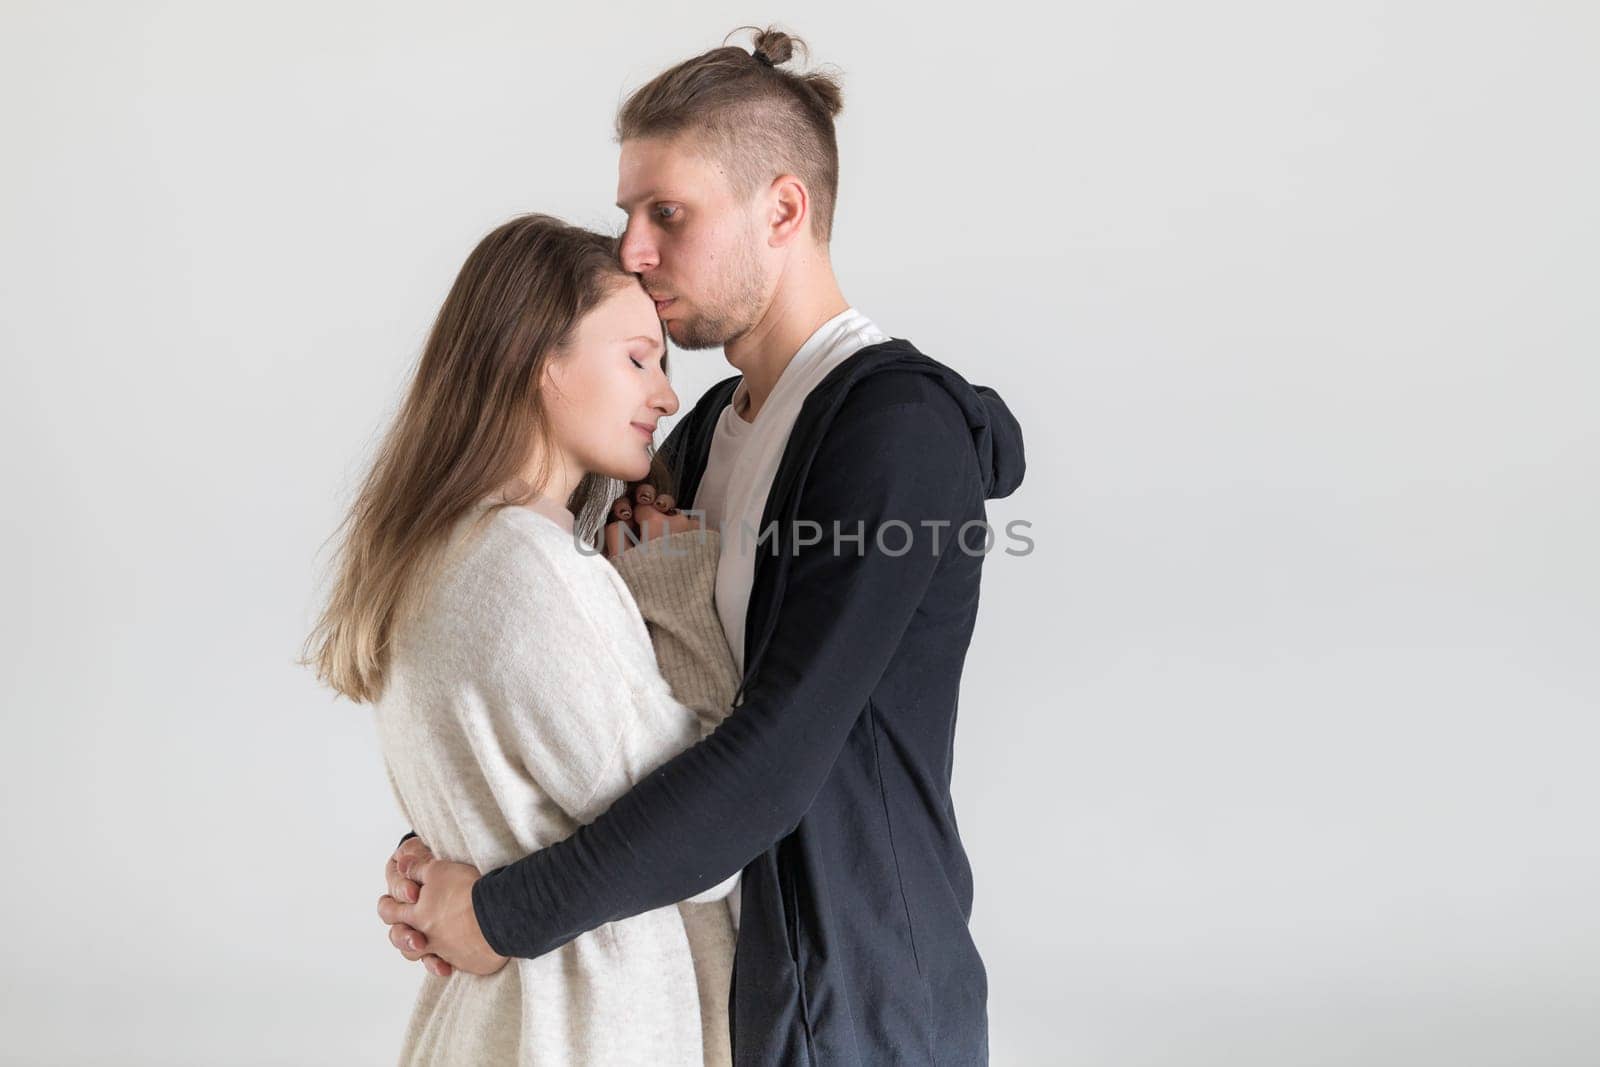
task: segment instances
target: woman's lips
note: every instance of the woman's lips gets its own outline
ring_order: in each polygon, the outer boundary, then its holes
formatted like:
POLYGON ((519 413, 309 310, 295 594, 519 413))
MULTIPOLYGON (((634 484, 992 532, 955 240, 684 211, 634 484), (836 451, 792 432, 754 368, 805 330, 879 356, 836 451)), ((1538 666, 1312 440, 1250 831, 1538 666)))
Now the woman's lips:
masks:
POLYGON ((654 436, 654 431, 649 427, 636 423, 630 423, 631 426, 640 432, 648 439, 653 440, 654 436))

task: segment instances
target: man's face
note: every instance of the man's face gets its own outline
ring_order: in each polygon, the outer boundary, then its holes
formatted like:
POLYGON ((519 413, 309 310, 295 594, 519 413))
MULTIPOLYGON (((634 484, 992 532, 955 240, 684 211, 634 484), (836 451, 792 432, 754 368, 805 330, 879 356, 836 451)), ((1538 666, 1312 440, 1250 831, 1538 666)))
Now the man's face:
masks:
POLYGON ((673 341, 684 349, 699 349, 723 346, 747 333, 760 319, 768 296, 756 204, 737 197, 722 166, 673 140, 642 138, 622 142, 617 203, 628 216, 620 251, 624 269, 639 275, 673 341))

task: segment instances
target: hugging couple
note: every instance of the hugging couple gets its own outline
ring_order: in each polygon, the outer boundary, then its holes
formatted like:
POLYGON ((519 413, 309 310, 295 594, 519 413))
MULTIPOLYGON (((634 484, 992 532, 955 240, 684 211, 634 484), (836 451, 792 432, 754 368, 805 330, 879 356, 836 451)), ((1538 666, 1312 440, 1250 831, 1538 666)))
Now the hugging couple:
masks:
POLYGON ((670 68, 632 94, 618 113, 620 240, 529 214, 493 230, 469 256, 440 311, 405 399, 345 522, 332 595, 307 648, 321 679, 354 701, 372 703, 392 789, 412 830, 389 859, 379 913, 400 953, 428 970, 405 1037, 403 1062, 437 1064, 974 1064, 987 1062, 986 973, 968 929, 974 887, 949 792, 959 683, 977 612, 983 554, 952 549, 963 526, 986 521, 985 501, 1015 491, 1024 471, 1021 428, 998 396, 885 332, 843 298, 829 260, 841 91, 833 77, 789 69, 798 41, 768 28, 746 48, 721 46, 670 68), (667 374, 666 336, 683 349, 722 348, 737 374, 712 387, 655 450, 656 423, 680 408, 667 374))

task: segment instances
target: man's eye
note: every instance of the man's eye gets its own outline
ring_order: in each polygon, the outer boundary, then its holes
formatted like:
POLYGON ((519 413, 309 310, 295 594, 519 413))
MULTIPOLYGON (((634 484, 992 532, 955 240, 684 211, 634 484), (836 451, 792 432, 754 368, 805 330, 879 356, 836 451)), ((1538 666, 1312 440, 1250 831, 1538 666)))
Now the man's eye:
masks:
POLYGON ((675 218, 681 209, 676 206, 670 205, 658 205, 656 209, 659 218, 666 219, 675 218))

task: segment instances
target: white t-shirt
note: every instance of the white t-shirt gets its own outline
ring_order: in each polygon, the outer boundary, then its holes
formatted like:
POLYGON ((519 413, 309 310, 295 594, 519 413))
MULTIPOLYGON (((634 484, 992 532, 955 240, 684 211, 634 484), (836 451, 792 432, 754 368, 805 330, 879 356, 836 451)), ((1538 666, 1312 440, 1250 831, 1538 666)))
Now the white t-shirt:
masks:
POLYGON ((734 412, 743 397, 743 381, 736 388, 734 401, 722 410, 714 430, 713 441, 708 454, 707 464, 698 487, 693 508, 704 513, 704 523, 708 529, 721 529, 730 474, 742 450, 743 445, 750 437, 754 427, 734 412))
POLYGON ((741 676, 745 669, 744 632, 757 552, 771 552, 771 540, 760 541, 762 514, 791 431, 806 397, 837 365, 861 349, 891 339, 860 312, 851 307, 820 326, 793 356, 752 424, 735 413, 747 394, 746 382, 740 380, 730 404, 721 411, 693 508, 706 513, 706 527, 722 530, 722 549, 716 584, 716 607, 741 676))

